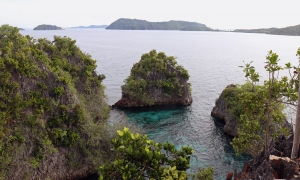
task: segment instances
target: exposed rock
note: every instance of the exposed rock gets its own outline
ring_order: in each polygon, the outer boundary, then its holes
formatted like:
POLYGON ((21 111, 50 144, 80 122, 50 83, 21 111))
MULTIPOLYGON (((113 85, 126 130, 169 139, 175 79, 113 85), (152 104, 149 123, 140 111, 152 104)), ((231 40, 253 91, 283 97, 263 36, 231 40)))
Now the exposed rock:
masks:
POLYGON ((246 163, 242 172, 234 174, 234 180, 247 180, 251 179, 256 180, 263 180, 284 179, 294 179, 292 180, 300 179, 299 174, 299 166, 298 161, 294 161, 289 158, 291 154, 292 144, 293 140, 293 136, 290 136, 287 140, 284 136, 280 136, 275 143, 272 143, 272 145, 267 152, 263 151, 260 155, 256 157, 251 161, 246 163))
POLYGON ((122 98, 116 103, 111 107, 135 107, 158 106, 167 106, 171 105, 184 106, 190 105, 192 102, 192 98, 188 82, 189 76, 186 70, 181 66, 180 67, 172 56, 168 57, 163 53, 158 53, 154 50, 148 53, 143 55, 138 63, 134 64, 129 77, 125 81, 126 85, 122 86, 122 98))
POLYGON ((227 175, 226 180, 232 180, 233 174, 233 172, 229 172, 227 175))
MULTIPOLYGON (((225 121, 225 125, 223 129, 225 133, 234 137, 236 137, 238 133, 237 130, 237 119, 233 116, 230 113, 228 109, 229 109, 227 102, 224 96, 224 91, 223 91, 215 103, 215 105, 211 113, 212 116, 216 117, 225 121)), ((230 84, 232 85, 229 85, 225 88, 236 88, 236 85, 230 84)))

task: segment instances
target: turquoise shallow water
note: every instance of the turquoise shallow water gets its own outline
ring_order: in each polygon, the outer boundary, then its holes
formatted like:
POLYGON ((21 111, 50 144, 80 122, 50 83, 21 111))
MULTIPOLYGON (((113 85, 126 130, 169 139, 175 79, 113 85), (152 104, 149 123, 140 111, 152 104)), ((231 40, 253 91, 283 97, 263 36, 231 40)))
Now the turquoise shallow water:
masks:
POLYGON ((142 54, 154 49, 165 52, 169 56, 175 56, 179 64, 184 66, 189 72, 193 101, 192 106, 186 107, 157 108, 120 110, 116 109, 111 112, 110 122, 119 121, 120 117, 116 116, 122 112, 130 121, 138 126, 153 139, 160 142, 168 141, 174 143, 178 147, 189 144, 195 151, 191 160, 192 166, 190 171, 195 172, 201 167, 213 166, 215 170, 214 179, 225 179, 227 173, 241 168, 244 162, 250 158, 246 156, 236 156, 230 144, 230 137, 226 136, 222 130, 223 126, 221 122, 211 117, 210 113, 218 96, 227 85, 245 82, 244 72, 238 66, 243 65, 243 61, 248 62, 253 61, 253 65, 257 67, 257 71, 262 73, 260 79, 264 79, 266 75, 264 68, 265 57, 268 51, 272 50, 278 54, 282 64, 290 61, 294 64, 299 63, 295 55, 300 45, 300 37, 254 34, 223 32, 153 31, 131 31, 88 29, 69 29, 61 31, 21 31, 22 34, 28 34, 36 38, 47 38, 52 40, 54 35, 67 36, 76 39, 78 46, 85 52, 91 55, 97 62, 97 73, 105 74, 106 78, 103 82, 106 87, 107 100, 110 106, 121 98, 121 87, 125 78, 130 74, 130 70, 133 64, 139 61, 142 54))
POLYGON ((173 107, 163 108, 159 107, 138 109, 114 110, 115 111, 121 111, 128 117, 130 122, 135 124, 139 127, 152 139, 158 142, 163 142, 167 141, 175 144, 178 149, 182 146, 190 145, 195 151, 191 159, 191 166, 189 173, 196 173, 200 167, 205 167, 212 166, 215 170, 214 179, 224 179, 228 172, 232 171, 235 169, 240 170, 245 162, 252 158, 249 156, 236 156, 233 149, 229 144, 231 137, 224 135, 222 128, 224 125, 222 121, 212 118, 208 120, 214 123, 201 126, 202 127, 197 126, 196 118, 193 118, 193 106, 187 107, 173 107))

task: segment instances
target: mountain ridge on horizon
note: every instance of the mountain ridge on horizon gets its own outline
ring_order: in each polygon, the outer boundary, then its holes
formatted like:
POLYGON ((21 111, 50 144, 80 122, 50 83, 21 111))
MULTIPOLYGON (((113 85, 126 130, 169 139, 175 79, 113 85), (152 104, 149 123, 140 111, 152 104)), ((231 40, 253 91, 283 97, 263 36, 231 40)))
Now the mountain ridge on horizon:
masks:
POLYGON ((233 31, 232 32, 252 33, 261 33, 265 34, 280 35, 298 36, 300 36, 300 23, 299 25, 283 27, 284 28, 274 28, 276 27, 268 28, 250 29, 236 29, 233 31))
POLYGON ((119 18, 108 26, 106 29, 125 30, 171 30, 192 31, 212 31, 214 30, 210 28, 203 24, 195 22, 183 21, 173 20, 161 22, 151 22, 144 20, 125 18, 119 18))
POLYGON ((87 26, 81 26, 69 27, 72 28, 105 28, 109 25, 91 25, 87 26))

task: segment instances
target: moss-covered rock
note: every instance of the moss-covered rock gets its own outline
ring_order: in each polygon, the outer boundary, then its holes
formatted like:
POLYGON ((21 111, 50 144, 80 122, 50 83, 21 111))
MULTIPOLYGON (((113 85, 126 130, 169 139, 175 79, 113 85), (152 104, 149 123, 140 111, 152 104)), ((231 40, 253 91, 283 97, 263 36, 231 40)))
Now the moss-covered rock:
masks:
POLYGON ((104 99, 104 88, 101 82, 105 76, 95 74, 96 62, 88 54, 84 54, 75 44, 76 41, 66 37, 54 37, 54 41, 43 39, 36 40, 29 36, 20 35, 18 28, 3 24, 0 28, 0 168, 0 179, 75 179, 97 172, 93 161, 101 150, 103 142, 101 136, 104 129, 104 123, 108 116, 109 108, 104 99))
POLYGON ((164 52, 157 53, 154 49, 148 53, 142 55, 141 59, 138 63, 134 64, 131 70, 130 76, 124 81, 126 83, 122 87, 122 98, 118 102, 113 105, 113 107, 140 107, 162 105, 190 105, 192 102, 191 92, 190 88, 190 84, 188 83, 189 75, 187 70, 178 64, 173 56, 166 56, 164 52))

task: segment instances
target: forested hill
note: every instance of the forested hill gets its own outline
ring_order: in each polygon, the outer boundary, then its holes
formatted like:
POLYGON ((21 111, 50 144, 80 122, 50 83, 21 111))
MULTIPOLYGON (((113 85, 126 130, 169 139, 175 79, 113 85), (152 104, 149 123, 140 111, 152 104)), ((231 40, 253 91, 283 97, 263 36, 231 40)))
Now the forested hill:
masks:
POLYGON ((62 28, 55 25, 50 25, 42 24, 44 25, 39 25, 32 30, 62 30, 62 28))
POLYGON ((238 32, 251 33, 263 33, 267 34, 282 35, 299 36, 300 36, 300 23, 299 25, 286 27, 284 28, 275 28, 259 29, 238 29, 234 30, 234 32, 238 32))
POLYGON ((212 29, 208 27, 204 24, 194 22, 180 21, 176 21, 172 20, 167 22, 150 22, 143 20, 122 18, 117 20, 108 26, 106 29, 128 30, 172 30, 193 31, 212 31, 212 29))
POLYGON ((84 26, 70 27, 73 28, 105 28, 109 25, 92 25, 88 26, 84 26))

